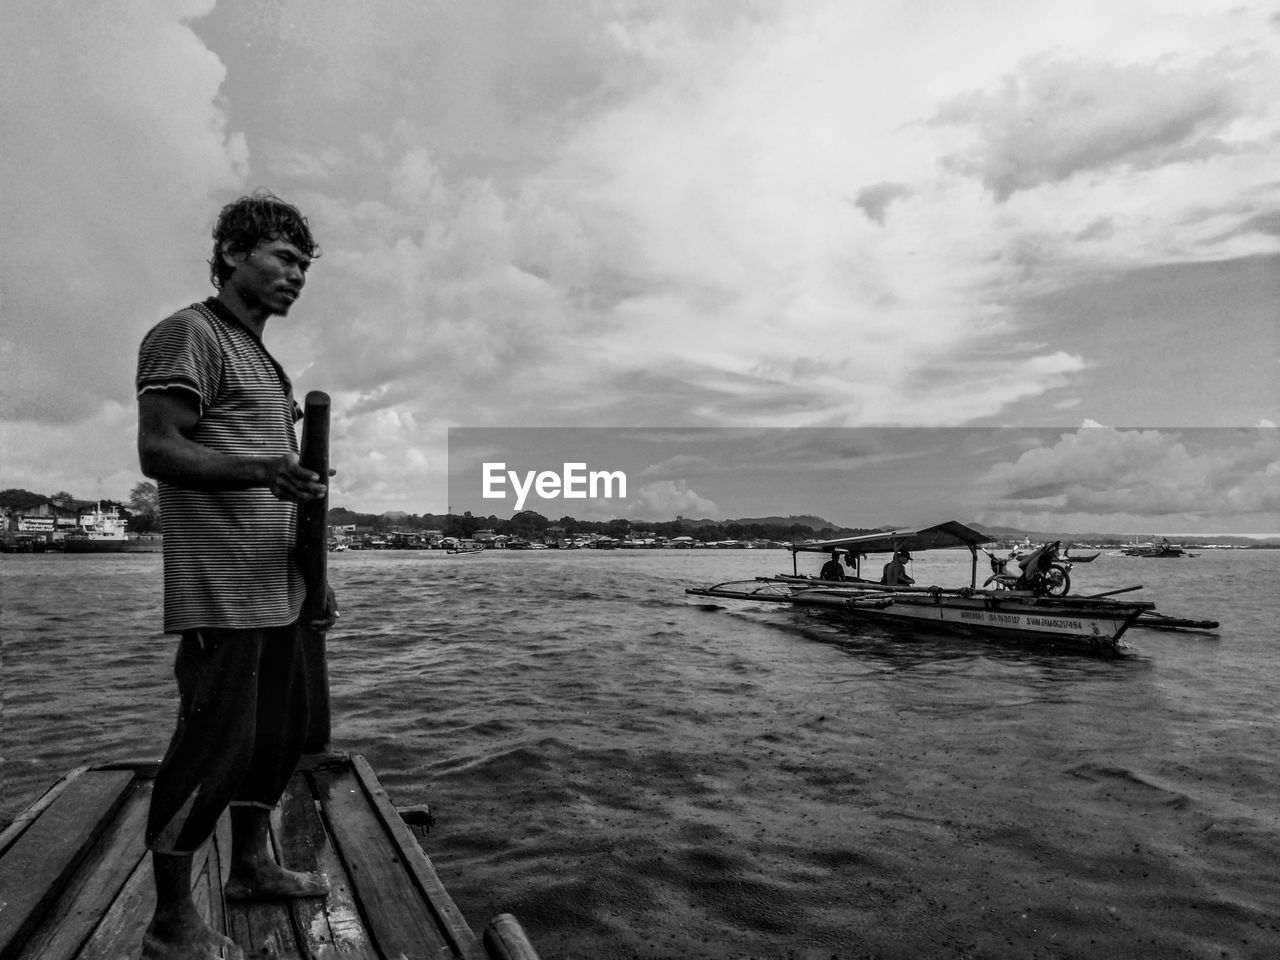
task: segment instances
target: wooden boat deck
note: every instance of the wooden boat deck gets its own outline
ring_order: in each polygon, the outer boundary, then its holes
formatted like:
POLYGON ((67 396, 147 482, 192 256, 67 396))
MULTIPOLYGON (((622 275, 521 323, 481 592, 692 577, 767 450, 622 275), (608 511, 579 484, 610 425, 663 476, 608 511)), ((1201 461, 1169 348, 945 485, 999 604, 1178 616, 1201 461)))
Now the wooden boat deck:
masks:
MULTIPOLYGON (((312 960, 365 957, 389 960, 537 960, 515 919, 503 913, 491 921, 481 940, 472 932, 368 763, 359 755, 323 754, 304 758, 273 818, 272 837, 278 859, 292 869, 324 871, 332 884, 327 899, 250 902, 225 901, 222 891, 229 865, 230 827, 225 815, 215 835, 197 857, 192 886, 197 904, 212 926, 236 940, 247 956, 312 960)), ((155 763, 94 765, 70 772, 0 833, 0 960, 118 960, 136 957, 154 906, 154 884, 143 838, 155 763)))

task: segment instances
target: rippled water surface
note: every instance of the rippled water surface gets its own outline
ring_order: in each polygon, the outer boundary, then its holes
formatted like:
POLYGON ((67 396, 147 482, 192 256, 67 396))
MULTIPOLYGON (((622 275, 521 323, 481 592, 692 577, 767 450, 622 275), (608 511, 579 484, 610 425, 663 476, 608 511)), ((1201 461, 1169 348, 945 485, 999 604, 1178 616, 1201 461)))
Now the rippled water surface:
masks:
MULTIPOLYGON (((683 587, 789 569, 789 554, 763 551, 535 552, 450 556, 435 552, 346 553, 329 559, 344 618, 329 642, 335 747, 366 755, 398 804, 430 802, 440 820, 426 845, 442 879, 474 927, 503 910, 517 915, 546 960, 577 958, 1270 958, 1280 956, 1280 735, 1277 701, 1280 551, 1207 551, 1192 560, 1153 561, 1106 555, 1072 573, 1081 593, 1146 583, 1139 595, 1171 614, 1221 619, 1217 635, 1130 632, 1131 656, 1114 662, 852 626, 787 608, 688 602, 683 587)), ((158 757, 166 743, 176 704, 171 675, 172 641, 160 634, 160 557, 5 556, 0 562, 3 597, 3 823, 65 770, 92 760, 158 757)), ((913 564, 920 583, 968 581, 968 555, 925 554, 913 564)))

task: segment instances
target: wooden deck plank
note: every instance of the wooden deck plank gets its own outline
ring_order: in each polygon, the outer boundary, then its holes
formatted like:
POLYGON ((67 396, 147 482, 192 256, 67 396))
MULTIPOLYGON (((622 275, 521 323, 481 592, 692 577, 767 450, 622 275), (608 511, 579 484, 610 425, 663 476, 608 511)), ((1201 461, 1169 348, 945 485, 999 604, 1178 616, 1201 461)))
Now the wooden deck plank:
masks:
POLYGON ((420 892, 406 881, 402 853, 389 837, 381 819, 369 804, 369 799, 360 781, 350 769, 320 768, 313 773, 318 795, 341 857, 346 865, 371 936, 383 956, 399 958, 403 954, 407 960, 451 960, 457 955, 443 939, 420 892))
MULTIPOLYGON (((193 900, 210 925, 234 938, 250 957, 286 960, 349 960, 380 957, 398 960, 486 960, 484 948, 466 924, 418 843, 364 758, 334 754, 309 758, 300 766, 271 822, 276 857, 290 869, 323 871, 330 879, 329 898, 227 904, 223 892, 230 864, 230 816, 223 815, 212 839, 193 858, 193 900)), ((154 878, 144 839, 153 770, 134 764, 81 768, 58 783, 5 832, 9 849, 0 855, 0 888, 9 902, 0 911, 7 937, 0 960, 118 960, 136 957, 155 906, 154 878), (10 890, 20 892, 21 917, 12 911, 10 890)))
MULTIPOLYGON (((290 958, 303 956, 296 938, 288 902, 282 899, 239 901, 228 900, 222 896, 227 932, 249 956, 290 958)), ((219 846, 224 861, 229 861, 232 848, 229 834, 219 846)), ((272 834, 278 829, 279 810, 272 812, 272 834)))
POLYGON ((133 778, 131 773, 123 771, 98 772, 89 770, 71 780, 11 844, 0 860, 0 891, 5 891, 5 908, 0 913, 0 958, 10 957, 61 892, 82 859, 124 799, 133 778))
POLYGON ((73 960, 77 955, 146 854, 144 835, 150 795, 150 784, 135 784, 114 820, 68 883, 64 893, 44 915, 16 955, 19 960, 73 960))
POLYGON ((202 884, 204 907, 198 903, 198 907, 212 929, 226 934, 227 928, 226 905, 223 889, 229 872, 229 857, 231 828, 229 815, 224 814, 220 819, 211 842, 206 845, 207 857, 202 884))
MULTIPOLYGON (((76 960, 130 960, 138 955, 144 933, 151 920, 156 900, 151 858, 144 856, 79 954, 76 960)), ((207 843, 194 855, 192 865, 193 897, 202 916, 208 921, 209 897, 200 891, 214 858, 212 843, 207 843)))
POLYGON ((8 848, 47 807, 51 805, 72 781, 91 768, 87 765, 74 769, 59 779, 42 795, 14 818, 0 833, 0 858, 8 848))
POLYGON ((472 931, 436 873, 432 863, 417 841, 416 836, 400 816, 398 811, 365 758, 354 754, 351 758, 352 768, 401 855, 403 862, 423 895, 439 928, 445 933, 456 955, 471 960, 485 960, 484 948, 472 931))
POLYGON ((251 957, 292 958, 303 957, 293 931, 287 905, 280 901, 228 901, 226 918, 228 935, 251 957))
MULTIPOLYGON (((318 861, 318 867, 330 879, 331 891, 326 906, 326 912, 330 933, 333 938, 333 952, 338 955, 376 956, 371 935, 365 924, 356 897, 354 885, 334 845, 330 844, 326 847, 318 861)), ((319 955, 326 956, 325 951, 321 950, 319 955)))
MULTIPOLYGON (((310 785, 304 773, 294 773, 272 818, 272 837, 278 861, 289 869, 322 873, 318 865, 318 850, 329 844, 328 838, 316 810, 310 785)), ((332 945, 333 937, 327 913, 327 899, 302 898, 290 903, 290 913, 300 939, 313 954, 320 945, 332 945)))
POLYGON ((77 960, 118 960, 138 956, 145 930, 150 921, 155 905, 154 881, 152 876, 150 858, 146 857, 139 863, 79 954, 77 960))
POLYGON ((309 954, 318 957, 375 957, 376 953, 360 915, 351 882, 317 809, 313 785, 306 774, 299 772, 293 779, 283 798, 280 837, 284 860, 291 869, 314 870, 323 873, 329 879, 330 891, 327 900, 303 899, 294 902, 291 907, 297 932, 309 954))
POLYGON ((295 958, 304 956, 297 942, 286 902, 278 900, 244 901, 230 901, 225 898, 224 889, 229 872, 232 847, 232 834, 229 814, 224 814, 209 846, 209 864, 201 890, 206 906, 202 906, 202 913, 206 912, 211 926, 220 930, 233 939, 249 957, 295 958))

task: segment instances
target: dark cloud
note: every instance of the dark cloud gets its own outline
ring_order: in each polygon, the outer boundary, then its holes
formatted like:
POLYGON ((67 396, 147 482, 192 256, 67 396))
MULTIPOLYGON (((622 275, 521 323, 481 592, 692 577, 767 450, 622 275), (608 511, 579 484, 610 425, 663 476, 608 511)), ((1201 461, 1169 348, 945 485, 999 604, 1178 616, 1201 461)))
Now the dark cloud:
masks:
POLYGON ((1245 67, 1220 58, 1186 69, 1148 65, 1117 65, 1092 61, 1027 61, 1016 75, 1006 76, 998 90, 967 92, 940 105, 931 123, 970 128, 976 137, 971 149, 943 158, 945 167, 978 179, 1002 201, 1017 191, 1068 179, 1078 173, 1126 165, 1140 170, 1190 158, 1202 159, 1229 150, 1215 137, 1246 110, 1238 75, 1245 67))
POLYGON ((1059 348, 1088 357, 1092 372, 1087 388, 1089 416, 1108 422, 1193 426, 1250 426, 1280 410, 1280 330, 1276 305, 1280 300, 1280 256, 1270 255, 1119 270, 1018 304, 1018 310, 1030 329, 1052 340, 1059 348))
POLYGON ((903 184, 885 181, 864 188, 859 191, 854 202, 874 222, 883 225, 888 209, 892 203, 911 194, 910 188, 903 184))
POLYGON ((1008 501, 1021 502, 1051 500, 1062 496, 1074 487, 1074 483, 1058 481, 1034 486, 1010 492, 1007 496, 1008 501))

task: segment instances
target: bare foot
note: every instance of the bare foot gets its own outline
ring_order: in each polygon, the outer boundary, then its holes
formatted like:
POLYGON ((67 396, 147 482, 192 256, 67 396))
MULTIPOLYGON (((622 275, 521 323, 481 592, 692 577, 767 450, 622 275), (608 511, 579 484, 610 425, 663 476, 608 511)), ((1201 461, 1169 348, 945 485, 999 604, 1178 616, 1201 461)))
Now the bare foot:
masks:
POLYGON ((222 960, 223 956, 229 960, 244 960, 244 954, 237 944, 203 924, 179 929, 161 930, 153 923, 144 935, 140 960, 222 960))
POLYGON ((272 863, 253 872, 233 872, 223 889, 226 898, 232 900, 249 900, 279 898, 306 898, 327 896, 330 889, 327 878, 322 873, 290 871, 272 863))

